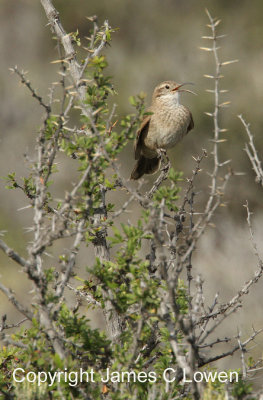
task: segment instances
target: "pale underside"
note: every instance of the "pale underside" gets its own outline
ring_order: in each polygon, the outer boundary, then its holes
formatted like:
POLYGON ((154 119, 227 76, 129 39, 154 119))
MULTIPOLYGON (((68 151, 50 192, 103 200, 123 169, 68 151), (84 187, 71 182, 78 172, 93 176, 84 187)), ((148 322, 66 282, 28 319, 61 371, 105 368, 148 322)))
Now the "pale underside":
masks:
MULTIPOLYGON (((155 107, 155 113, 146 117, 142 124, 142 126, 138 133, 137 139, 135 145, 135 158, 137 159, 141 154, 148 158, 156 157, 157 149, 168 149, 174 147, 188 132, 193 126, 192 117, 188 108, 182 105, 178 105, 170 110, 166 108, 161 107, 156 110, 155 107)), ((151 108, 147 111, 151 112, 151 108)))

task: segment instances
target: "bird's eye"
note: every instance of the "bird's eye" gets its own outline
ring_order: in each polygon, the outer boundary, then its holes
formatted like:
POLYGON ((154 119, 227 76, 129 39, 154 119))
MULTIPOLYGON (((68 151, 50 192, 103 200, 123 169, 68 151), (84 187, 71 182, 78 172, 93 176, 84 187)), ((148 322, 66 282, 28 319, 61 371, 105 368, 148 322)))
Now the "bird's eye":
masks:
POLYGON ((168 84, 166 85, 165 86, 166 89, 170 89, 170 87, 168 84))

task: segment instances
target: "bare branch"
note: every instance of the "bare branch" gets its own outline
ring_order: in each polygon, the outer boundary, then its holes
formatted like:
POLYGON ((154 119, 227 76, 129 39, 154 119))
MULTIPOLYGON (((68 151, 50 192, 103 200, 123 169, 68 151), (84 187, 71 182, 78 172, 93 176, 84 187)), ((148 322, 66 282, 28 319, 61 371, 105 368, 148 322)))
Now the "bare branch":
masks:
POLYGON ((249 343, 255 339, 255 337, 259 335, 263 330, 263 329, 259 329, 261 330, 254 330, 252 334, 248 339, 243 342, 242 343, 239 339, 239 343, 232 349, 226 352, 219 354, 220 355, 210 357, 203 361, 204 362, 199 365, 200 368, 202 366, 226 357, 233 354, 240 349, 240 345, 242 347, 243 351, 249 343))
POLYGON ((72 248, 70 252, 70 254, 65 271, 63 272, 63 276, 60 283, 57 286, 56 291, 56 295, 57 297, 61 297, 64 291, 64 289, 68 282, 70 278, 73 268, 74 268, 77 254, 78 254, 79 246, 83 238, 83 228, 85 221, 83 218, 79 223, 78 225, 76 237, 72 248))
POLYGON ((99 307, 101 307, 101 304, 97 301, 89 294, 84 292, 85 291, 79 290, 77 289, 72 286, 68 283, 67 282, 66 287, 76 293, 76 295, 81 297, 85 299, 86 300, 88 304, 93 304, 99 307))
POLYGON ((245 145, 245 150, 248 156, 251 163, 253 169, 256 175, 256 182, 261 184, 262 187, 263 185, 263 171, 260 159, 259 159, 257 151, 254 142, 254 138, 250 130, 250 126, 249 125, 244 119, 242 115, 238 115, 238 117, 244 126, 249 139, 249 143, 245 145))
POLYGON ((80 99, 83 100, 85 96, 85 87, 81 83, 81 67, 78 62, 76 57, 76 53, 74 48, 72 44, 71 36, 65 32, 60 20, 58 11, 55 8, 50 0, 40 0, 52 29, 60 41, 64 49, 65 53, 65 59, 68 63, 75 89, 76 89, 80 99))
POLYGON ((246 208, 247 212, 247 221, 249 229, 250 235, 250 239, 254 250, 254 254, 255 254, 258 260, 259 265, 262 265, 263 263, 262 259, 259 254, 258 247, 254 237, 254 232, 252 227, 251 218, 251 213, 249 209, 248 203, 246 200, 246 204, 243 206, 246 208))
POLYGON ((6 295, 9 300, 21 314, 25 315, 26 318, 32 321, 33 313, 23 306, 16 298, 12 291, 6 287, 1 283, 0 284, 0 290, 6 295))
POLYGON ((171 165, 170 161, 165 151, 162 151, 161 156, 161 172, 160 174, 154 183, 151 189, 145 196, 146 198, 151 199, 162 183, 167 179, 171 165), (165 163, 164 158, 165 156, 167 160, 167 163, 165 163))
POLYGON ((51 109, 50 105, 45 104, 43 101, 42 97, 39 96, 33 88, 30 82, 30 81, 25 78, 25 73, 22 71, 21 73, 18 69, 16 65, 14 68, 10 68, 10 72, 11 71, 15 73, 20 77, 21 81, 21 83, 26 85, 29 90, 34 98, 36 98, 39 103, 46 111, 48 116, 50 115, 51 109))
POLYGON ((241 298, 245 295, 248 294, 249 290, 252 285, 256 284, 261 277, 263 273, 263 262, 258 252, 256 243, 254 239, 254 235, 251 223, 251 214, 248 207, 248 203, 246 202, 245 207, 247 210, 247 220, 250 232, 252 244, 253 244, 254 252, 258 259, 258 268, 254 274, 253 278, 246 282, 243 286, 233 298, 225 304, 220 305, 217 311, 207 314, 201 317, 198 323, 203 323, 207 319, 215 318, 219 315, 224 314, 230 309, 240 305, 241 298))
POLYGON ((0 326, 0 333, 4 331, 4 330, 11 329, 17 327, 18 327, 25 322, 28 321, 28 318, 24 318, 18 322, 13 324, 6 324, 6 318, 7 318, 6 314, 2 316, 2 322, 0 326))
POLYGON ((0 239, 0 248, 4 251, 6 255, 17 263, 21 266, 23 267, 27 267, 28 265, 27 261, 16 252, 7 245, 4 241, 0 239))

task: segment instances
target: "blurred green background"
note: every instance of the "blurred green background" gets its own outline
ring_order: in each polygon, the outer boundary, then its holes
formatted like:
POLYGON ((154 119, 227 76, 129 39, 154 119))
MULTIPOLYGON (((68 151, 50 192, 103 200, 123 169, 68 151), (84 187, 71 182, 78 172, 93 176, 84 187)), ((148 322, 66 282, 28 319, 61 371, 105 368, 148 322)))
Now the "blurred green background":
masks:
MULTIPOLYGON (((221 117, 221 127, 229 130, 221 137, 229 139, 220 146, 220 160, 232 159, 232 170, 245 173, 233 178, 226 192, 227 207, 222 208, 215 219, 216 227, 212 227, 201 240, 194 259, 194 273, 200 273, 207 280, 206 295, 209 300, 219 288, 222 300, 228 300, 246 279, 251 277, 256 267, 256 260, 250 245, 244 204, 247 199, 255 216, 254 222, 260 251, 262 251, 263 218, 261 208, 263 190, 255 184, 254 175, 243 149, 247 139, 237 115, 241 113, 250 124, 261 156, 263 145, 261 138, 263 91, 263 26, 262 22, 263 4, 261 0, 250 1, 246 0, 139 0, 57 0, 53 3, 60 13, 63 25, 67 32, 79 31, 81 39, 88 35, 91 25, 85 17, 97 14, 100 24, 107 18, 112 27, 117 29, 110 47, 105 50, 109 63, 108 74, 112 75, 117 94, 114 100, 117 104, 117 114, 121 115, 133 111, 127 98, 142 91, 147 93, 147 104, 149 104, 153 88, 162 80, 191 81, 198 96, 184 95, 181 101, 191 109, 195 122, 195 129, 171 153, 172 165, 189 177, 195 165, 192 157, 201 154, 203 148, 211 153, 213 132, 212 121, 204 112, 213 110, 213 96, 204 90, 212 88, 212 82, 202 76, 213 73, 214 61, 211 53, 201 51, 198 47, 210 45, 201 36, 210 34, 205 7, 213 16, 223 20, 218 28, 219 33, 228 35, 220 41, 221 48, 219 52, 222 61, 239 59, 238 63, 224 67, 221 88, 230 92, 222 96, 222 101, 231 101, 230 107, 224 110, 221 117)), ((42 111, 35 100, 8 69, 15 65, 28 72, 27 76, 40 94, 47 100, 49 84, 58 80, 57 65, 50 63, 57 58, 56 43, 52 38, 46 17, 38 0, 1 0, 0 25, 0 87, 2 100, 0 110, 0 141, 1 149, 0 166, 1 176, 6 176, 8 172, 16 171, 18 176, 28 173, 28 167, 25 163, 24 154, 32 155, 36 136, 42 116, 42 111)), ((6 237, 9 245, 23 252, 23 247, 28 239, 24 227, 30 225, 31 210, 17 211, 28 203, 22 193, 5 190, 2 181, 0 203, 0 229, 8 231, 6 237)), ((252 322, 256 328, 263 325, 262 306, 262 283, 259 281, 232 325, 234 330, 238 324, 244 334, 249 333, 252 322)), ((30 298, 23 274, 0 253, 0 273, 5 284, 16 290, 20 299, 30 298)), ((132 142, 119 159, 124 176, 128 177, 133 163, 132 142)), ((202 199, 208 194, 206 171, 199 178, 200 200, 197 206, 202 208, 202 199)), ((70 168, 65 175, 63 170, 59 176, 62 191, 71 178, 70 168)), ((0 292, 0 316, 8 310, 4 296, 0 292)), ((211 154, 204 164, 205 170, 211 165, 211 154)), ((85 270, 77 272, 85 276, 85 270)), ((82 263, 86 263, 85 254, 82 263)))

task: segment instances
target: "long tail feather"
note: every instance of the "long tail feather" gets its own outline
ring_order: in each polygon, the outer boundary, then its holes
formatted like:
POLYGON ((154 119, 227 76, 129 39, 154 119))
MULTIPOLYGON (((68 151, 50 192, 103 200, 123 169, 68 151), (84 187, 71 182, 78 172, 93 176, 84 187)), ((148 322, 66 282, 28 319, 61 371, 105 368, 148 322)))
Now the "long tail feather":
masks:
POLYGON ((130 179, 137 180, 141 178, 144 174, 152 174, 156 172, 159 169, 160 159, 159 157, 155 157, 150 159, 145 157, 141 155, 139 159, 136 163, 131 175, 130 179))

